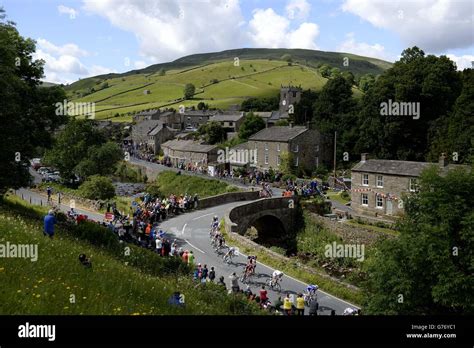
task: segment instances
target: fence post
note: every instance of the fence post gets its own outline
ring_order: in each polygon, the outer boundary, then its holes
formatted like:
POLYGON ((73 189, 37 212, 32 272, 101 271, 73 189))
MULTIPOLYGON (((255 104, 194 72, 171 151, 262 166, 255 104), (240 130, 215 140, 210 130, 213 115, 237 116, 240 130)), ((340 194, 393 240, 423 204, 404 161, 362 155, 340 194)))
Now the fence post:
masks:
POLYGON ((30 201, 30 205, 32 203, 32 199, 30 195, 29 203, 30 201))

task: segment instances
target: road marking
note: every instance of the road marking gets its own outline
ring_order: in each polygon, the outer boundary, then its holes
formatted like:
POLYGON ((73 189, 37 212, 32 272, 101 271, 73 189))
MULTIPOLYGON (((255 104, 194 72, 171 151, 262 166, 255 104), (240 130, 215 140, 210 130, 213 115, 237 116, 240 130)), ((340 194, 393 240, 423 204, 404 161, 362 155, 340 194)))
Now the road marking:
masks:
MULTIPOLYGON (((334 298, 351 306, 357 309, 360 309, 360 307, 356 306, 355 305, 340 298, 328 293, 324 291, 319 288, 318 291, 330 297, 334 298)), ((289 275, 285 274, 283 274, 287 277, 295 281, 304 285, 305 286, 309 285, 308 284, 289 275)), ((258 261, 257 262, 257 263, 266 267, 271 270, 276 270, 271 267, 258 261)), ((241 252, 238 252, 245 257, 247 257, 248 256, 241 252)))
POLYGON ((181 234, 184 235, 185 227, 186 229, 187 224, 185 224, 182 229, 181 234))
POLYGON ((208 213, 210 214, 206 214, 192 219, 193 220, 197 220, 203 217, 210 216, 208 215, 212 215, 215 213, 208 213))
POLYGON ((192 244, 187 240, 185 238, 185 242, 191 246, 192 247, 204 254, 206 253, 192 244))

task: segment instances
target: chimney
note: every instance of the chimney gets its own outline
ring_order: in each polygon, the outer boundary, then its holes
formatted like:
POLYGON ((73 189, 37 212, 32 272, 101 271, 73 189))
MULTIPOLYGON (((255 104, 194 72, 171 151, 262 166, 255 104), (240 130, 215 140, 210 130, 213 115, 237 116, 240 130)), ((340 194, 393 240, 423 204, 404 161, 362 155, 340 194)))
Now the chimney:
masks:
POLYGON ((440 157, 439 158, 439 164, 440 168, 443 168, 447 166, 448 165, 448 161, 447 158, 446 153, 442 153, 440 157))
POLYGON ((365 162, 368 158, 368 153, 362 153, 361 156, 361 162, 365 162))

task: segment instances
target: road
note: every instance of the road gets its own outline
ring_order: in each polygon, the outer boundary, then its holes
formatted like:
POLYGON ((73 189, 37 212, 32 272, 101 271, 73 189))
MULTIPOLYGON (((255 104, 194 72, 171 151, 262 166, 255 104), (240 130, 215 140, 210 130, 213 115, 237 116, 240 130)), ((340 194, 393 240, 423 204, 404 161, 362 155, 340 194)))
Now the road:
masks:
MULTIPOLYGON (((221 256, 217 255, 210 244, 209 231, 212 218, 215 214, 222 219, 226 212, 234 207, 246 203, 236 202, 211 208, 189 212, 166 220, 160 224, 160 228, 164 230, 169 238, 177 240, 178 245, 185 249, 193 251, 197 263, 206 264, 209 269, 214 266, 216 273, 216 279, 223 275, 229 290, 230 286, 229 276, 233 271, 240 275, 246 262, 246 255, 241 254, 233 259, 231 264, 224 263, 221 256)), ((335 310, 336 314, 341 315, 346 307, 358 308, 358 307, 318 289, 318 299, 320 306, 319 315, 329 315, 331 310, 335 310)), ((287 293, 296 294, 304 291, 307 284, 285 274, 282 283, 282 292, 278 293, 268 289, 268 295, 273 303, 279 295, 283 297, 287 293)), ((250 285, 252 292, 257 292, 275 270, 259 262, 256 269, 256 274, 250 285)), ((45 197, 27 189, 18 189, 15 194, 34 205, 47 205, 45 197)), ((91 219, 97 221, 103 221, 104 214, 79 209, 75 209, 76 212, 87 215, 91 219)), ((57 207, 64 212, 70 209, 67 200, 57 207)), ((244 290, 247 285, 241 284, 244 290)))

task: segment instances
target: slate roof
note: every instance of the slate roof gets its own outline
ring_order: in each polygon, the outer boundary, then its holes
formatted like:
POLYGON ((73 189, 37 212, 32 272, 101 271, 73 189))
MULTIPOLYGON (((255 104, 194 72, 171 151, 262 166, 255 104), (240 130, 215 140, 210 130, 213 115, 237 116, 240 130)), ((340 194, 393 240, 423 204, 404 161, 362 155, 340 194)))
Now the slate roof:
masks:
POLYGON ((163 129, 164 125, 161 121, 157 126, 152 129, 148 134, 150 136, 155 136, 160 131, 163 129))
POLYGON ((157 120, 145 120, 141 122, 140 122, 133 126, 132 133, 136 135, 146 135, 152 130, 156 127, 161 124, 162 125, 163 124, 161 121, 157 120))
POLYGON ((182 151, 192 152, 207 153, 217 148, 217 145, 211 145, 201 144, 198 142, 191 140, 178 140, 174 139, 176 140, 171 140, 164 143, 160 146, 169 148, 173 150, 182 151))
POLYGON ((282 119, 287 119, 289 118, 289 114, 285 112, 283 113, 282 113, 279 111, 273 111, 271 114, 270 118, 267 120, 270 122, 275 122, 282 119))
POLYGON ((269 141, 286 142, 298 136, 308 130, 305 126, 292 126, 294 127, 286 126, 273 126, 275 127, 265 128, 250 137, 249 140, 264 141, 269 141))
POLYGON ((209 121, 226 122, 236 122, 240 120, 240 119, 244 117, 244 113, 242 112, 238 112, 240 113, 226 114, 217 114, 211 117, 210 117, 209 121))
MULTIPOLYGON (((438 163, 423 162, 388 160, 369 159, 364 162, 361 161, 352 168, 352 171, 361 172, 377 173, 401 176, 419 177, 423 170, 431 166, 439 166, 438 163)), ((450 164, 441 168, 444 173, 460 166, 460 165, 450 164)))

